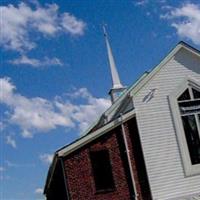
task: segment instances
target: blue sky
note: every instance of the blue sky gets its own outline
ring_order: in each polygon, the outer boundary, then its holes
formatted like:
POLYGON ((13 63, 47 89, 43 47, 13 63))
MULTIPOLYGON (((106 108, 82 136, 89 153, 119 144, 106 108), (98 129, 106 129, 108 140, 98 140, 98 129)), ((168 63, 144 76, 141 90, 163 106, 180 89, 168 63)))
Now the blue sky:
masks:
POLYGON ((113 52, 121 79, 124 85, 129 86, 145 71, 154 67, 180 40, 184 40, 196 48, 200 48, 200 5, 197 1, 143 0, 90 0, 84 1, 78 0, 36 1, 38 0, 20 1, 3 0, 0 6, 1 18, 0 31, 1 29, 0 46, 1 61, 0 68, 0 108, 1 112, 0 125, 0 200, 30 200, 43 199, 42 191, 50 162, 53 154, 57 149, 79 137, 82 133, 94 120, 99 115, 111 104, 107 94, 111 86, 111 81, 101 23, 106 23, 113 52))

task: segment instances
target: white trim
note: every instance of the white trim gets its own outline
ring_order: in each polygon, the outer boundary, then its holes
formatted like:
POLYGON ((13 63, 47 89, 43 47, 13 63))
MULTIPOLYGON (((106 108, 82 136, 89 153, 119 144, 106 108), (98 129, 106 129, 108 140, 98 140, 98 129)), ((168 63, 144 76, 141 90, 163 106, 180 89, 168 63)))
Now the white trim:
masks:
POLYGON ((125 130, 125 128, 123 122, 123 117, 121 114, 121 126, 123 139, 124 141, 125 149, 127 157, 129 169, 132 183, 133 184, 134 196, 135 194, 134 199, 137 200, 138 200, 138 197, 139 195, 137 191, 136 182, 134 176, 132 161, 131 160, 129 147, 128 142, 127 136, 125 130))
POLYGON ((185 175, 188 176, 200 174, 200 164, 192 165, 190 157, 186 139, 185 137, 183 125, 180 114, 179 107, 177 102, 177 98, 181 95, 184 90, 188 88, 188 86, 199 88, 200 88, 200 83, 195 80, 190 78, 186 78, 182 83, 179 88, 178 88, 173 92, 169 96, 169 101, 172 113, 174 123, 177 135, 178 142, 180 149, 181 156, 182 158, 185 175))

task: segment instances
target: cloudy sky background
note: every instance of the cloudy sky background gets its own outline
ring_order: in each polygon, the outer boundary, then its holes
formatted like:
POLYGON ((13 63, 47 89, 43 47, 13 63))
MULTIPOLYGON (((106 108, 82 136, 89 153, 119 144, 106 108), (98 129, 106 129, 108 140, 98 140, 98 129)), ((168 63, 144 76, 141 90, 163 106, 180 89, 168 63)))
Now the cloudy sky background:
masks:
POLYGON ((198 1, 142 0, 120 0, 74 1, 70 0, 44 1, 31 0, 27 1, 14 1, 4 0, 0 6, 0 53, 1 57, 0 72, 0 108, 1 112, 0 129, 0 199, 7 200, 29 200, 44 199, 42 193, 48 168, 54 152, 59 148, 71 142, 82 135, 89 125, 111 104, 107 92, 111 86, 111 82, 101 24, 106 22, 111 44, 123 85, 130 86, 143 72, 152 68, 182 39, 200 50, 200 5, 198 1))

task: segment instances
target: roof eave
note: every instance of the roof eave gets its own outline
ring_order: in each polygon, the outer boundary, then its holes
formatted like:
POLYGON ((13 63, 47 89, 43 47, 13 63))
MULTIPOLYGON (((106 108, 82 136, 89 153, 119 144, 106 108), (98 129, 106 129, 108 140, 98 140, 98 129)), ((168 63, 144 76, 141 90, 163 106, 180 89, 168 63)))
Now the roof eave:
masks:
MULTIPOLYGON (((83 146, 96 139, 110 131, 120 125, 121 122, 121 118, 118 118, 100 128, 90 134, 85 136, 81 138, 75 142, 71 144, 60 150, 56 151, 56 154, 55 152, 54 157, 51 165, 49 169, 45 184, 44 191, 43 193, 46 194, 50 185, 55 169, 57 162, 59 157, 64 157, 77 150, 83 146)), ((123 119, 122 121, 125 122, 131 118, 135 116, 135 110, 133 110, 123 115, 123 119)))
MULTIPOLYGON (((87 135, 76 142, 71 144, 72 145, 67 146, 59 151, 57 151, 58 156, 66 156, 78 149, 82 147, 92 141, 103 135, 113 129, 120 125, 121 121, 121 119, 120 117, 110 122, 104 126, 91 133, 88 135, 87 135)), ((135 116, 135 110, 133 110, 123 115, 123 122, 124 122, 135 116)))

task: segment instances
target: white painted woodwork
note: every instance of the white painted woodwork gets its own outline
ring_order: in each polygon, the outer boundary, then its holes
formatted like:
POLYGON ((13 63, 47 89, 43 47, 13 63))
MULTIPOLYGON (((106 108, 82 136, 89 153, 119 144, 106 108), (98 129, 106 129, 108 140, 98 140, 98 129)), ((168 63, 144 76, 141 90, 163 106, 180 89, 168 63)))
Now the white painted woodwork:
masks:
POLYGON ((177 135, 173 120, 168 98, 173 91, 180 86, 184 79, 188 77, 195 80, 200 81, 200 57, 183 48, 181 48, 172 59, 167 62, 157 73, 157 74, 150 79, 134 96, 134 105, 136 112, 137 121, 142 144, 147 170, 149 180, 153 198, 155 200, 184 199, 180 197, 196 194, 200 194, 200 174, 187 177, 185 176, 183 164, 178 142, 177 135))

